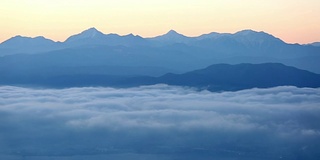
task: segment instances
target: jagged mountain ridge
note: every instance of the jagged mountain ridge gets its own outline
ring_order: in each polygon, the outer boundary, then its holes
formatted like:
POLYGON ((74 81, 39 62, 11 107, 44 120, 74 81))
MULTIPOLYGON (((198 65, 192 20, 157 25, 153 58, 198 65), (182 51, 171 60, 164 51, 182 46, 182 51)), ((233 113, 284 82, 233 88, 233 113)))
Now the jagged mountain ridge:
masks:
POLYGON ((141 45, 145 43, 145 41, 142 37, 138 36, 135 36, 132 34, 121 36, 117 34, 105 34, 99 31, 95 28, 91 28, 89 29, 84 31, 78 34, 71 36, 64 42, 68 48, 90 45, 103 45, 114 46, 118 45, 129 46, 141 45))
MULTIPOLYGON (((0 44, 0 70, 2 74, 7 74, 8 67, 12 73, 20 73, 19 68, 23 68, 24 72, 43 73, 43 68, 53 70, 58 73, 62 72, 53 68, 62 68, 70 66, 76 68, 95 68, 95 66, 109 66, 112 68, 140 68, 144 67, 149 68, 158 68, 163 72, 157 72, 156 76, 170 71, 177 71, 174 73, 180 73, 197 69, 213 64, 218 63, 238 64, 239 63, 256 63, 277 62, 318 73, 320 73, 320 48, 308 45, 288 44, 277 38, 265 32, 258 32, 251 30, 245 30, 237 32, 233 34, 227 33, 216 33, 214 32, 196 37, 187 37, 173 30, 163 35, 151 38, 144 38, 131 34, 123 36, 115 34, 105 34, 94 28, 91 28, 78 34, 71 36, 64 42, 54 42, 43 37, 31 38, 16 37, 0 44), (20 43, 12 43, 16 41, 20 43)), ((120 70, 125 74, 132 75, 156 75, 149 72, 137 71, 133 72, 120 70)), ((94 69, 89 72, 97 73, 94 69)), ((115 69, 113 73, 117 74, 115 69)), ((104 70, 111 70, 107 68, 104 70)))
POLYGON ((29 37, 25 37, 19 36, 13 37, 5 41, 0 44, 0 55, 7 55, 17 53, 33 53, 46 52, 58 49, 65 48, 70 48, 89 45, 105 45, 112 46, 121 45, 125 46, 148 45, 158 43, 162 45, 171 45, 177 43, 184 43, 190 45, 200 44, 203 42, 200 40, 210 40, 214 43, 215 42, 211 40, 216 40, 222 38, 230 38, 235 40, 248 46, 254 43, 261 43, 265 41, 277 41, 280 43, 285 43, 277 38, 267 33, 263 32, 258 32, 251 30, 245 30, 237 32, 233 34, 227 33, 219 33, 213 32, 208 34, 204 34, 196 37, 189 37, 179 33, 173 30, 171 30, 166 34, 150 38, 143 38, 140 36, 135 36, 132 34, 121 36, 117 34, 105 34, 93 27, 81 32, 81 33, 73 35, 68 38, 63 42, 55 42, 49 39, 47 39, 41 36, 33 38, 29 37), (41 46, 45 46, 46 50, 44 49, 37 49, 41 46), (25 48, 33 48, 34 50, 27 49, 25 48), (22 49, 26 49, 25 51, 22 49), (201 41, 198 43, 196 42, 201 41))

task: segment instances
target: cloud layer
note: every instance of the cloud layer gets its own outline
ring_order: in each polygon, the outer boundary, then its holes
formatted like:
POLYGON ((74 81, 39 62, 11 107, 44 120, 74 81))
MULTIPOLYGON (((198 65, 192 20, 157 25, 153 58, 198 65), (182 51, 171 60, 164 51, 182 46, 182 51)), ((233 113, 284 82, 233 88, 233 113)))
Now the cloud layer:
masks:
POLYGON ((261 159, 276 159, 280 157, 290 159, 301 157, 305 159, 316 159, 320 154, 316 152, 320 149, 320 89, 300 88, 286 86, 267 89, 253 89, 234 92, 228 92, 214 93, 206 91, 198 91, 191 88, 187 88, 161 85, 125 89, 103 88, 35 89, 6 86, 0 87, 0 155, 51 156, 90 155, 139 154, 149 155, 160 154, 167 159, 169 155, 186 159, 192 157, 236 157, 243 159, 250 157, 261 159))

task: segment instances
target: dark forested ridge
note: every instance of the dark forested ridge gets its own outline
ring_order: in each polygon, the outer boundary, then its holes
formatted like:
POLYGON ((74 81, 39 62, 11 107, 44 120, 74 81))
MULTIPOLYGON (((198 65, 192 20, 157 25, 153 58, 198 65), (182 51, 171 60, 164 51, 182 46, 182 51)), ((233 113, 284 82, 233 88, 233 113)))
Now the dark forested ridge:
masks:
POLYGON ((252 88, 258 87, 259 88, 264 88, 287 85, 289 86, 306 87, 320 87, 320 75, 292 67, 286 66, 282 64, 276 63, 266 63, 264 64, 240 64, 236 65, 220 64, 212 65, 204 69, 194 71, 182 74, 167 74, 159 78, 161 82, 168 84, 175 85, 181 85, 208 88, 206 89, 213 90, 236 90, 252 88))
POLYGON ((253 88, 264 88, 280 86, 315 87, 320 87, 320 75, 318 74, 277 63, 266 63, 262 64, 240 64, 236 65, 222 64, 215 64, 203 69, 193 71, 180 74, 169 73, 159 77, 143 76, 108 75, 104 74, 83 74, 53 75, 48 74, 38 75, 11 75, 2 76, 0 83, 3 85, 26 85, 59 88, 72 87, 95 86, 120 87, 132 87, 144 85, 164 84, 182 86, 187 86, 202 89, 207 89, 212 91, 229 90, 237 90, 253 88))

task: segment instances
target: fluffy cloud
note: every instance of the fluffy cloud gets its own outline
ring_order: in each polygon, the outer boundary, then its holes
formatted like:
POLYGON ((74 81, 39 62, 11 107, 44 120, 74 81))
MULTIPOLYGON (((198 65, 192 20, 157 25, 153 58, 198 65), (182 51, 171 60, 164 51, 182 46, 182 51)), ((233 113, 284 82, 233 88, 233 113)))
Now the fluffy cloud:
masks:
POLYGON ((244 159, 250 157, 275 159, 281 157, 293 158, 302 157, 312 159, 319 156, 320 130, 320 89, 299 88, 287 86, 265 89, 253 89, 234 92, 226 92, 214 93, 207 91, 198 91, 191 88, 187 88, 161 85, 123 89, 91 87, 83 88, 55 89, 35 89, 6 86, 0 87, 0 147, 2 155, 56 156, 67 155, 91 155, 104 154, 108 155, 134 153, 168 155, 181 157, 187 153, 187 157, 198 156, 238 157, 244 159), (267 157, 263 153, 269 153, 267 157))

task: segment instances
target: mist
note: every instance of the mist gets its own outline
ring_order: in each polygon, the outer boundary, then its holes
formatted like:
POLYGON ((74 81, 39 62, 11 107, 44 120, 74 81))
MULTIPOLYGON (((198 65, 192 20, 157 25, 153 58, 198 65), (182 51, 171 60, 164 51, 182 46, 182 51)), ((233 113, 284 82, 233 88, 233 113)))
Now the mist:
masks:
POLYGON ((7 86, 0 86, 0 159, 7 159, 107 159, 228 159, 232 158, 239 159, 316 159, 320 156, 319 152, 320 148, 320 88, 300 88, 289 86, 284 86, 266 89, 252 89, 233 92, 210 92, 205 90, 201 91, 193 88, 162 85, 154 85, 122 89, 98 87, 94 87, 59 89, 38 89, 7 86))

